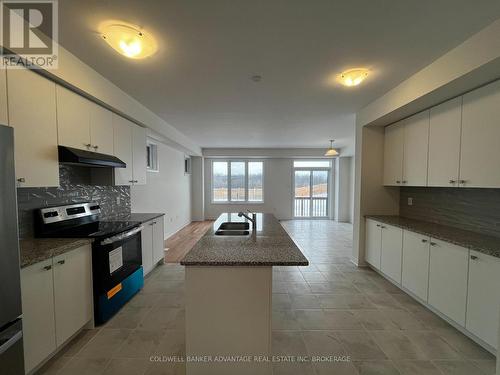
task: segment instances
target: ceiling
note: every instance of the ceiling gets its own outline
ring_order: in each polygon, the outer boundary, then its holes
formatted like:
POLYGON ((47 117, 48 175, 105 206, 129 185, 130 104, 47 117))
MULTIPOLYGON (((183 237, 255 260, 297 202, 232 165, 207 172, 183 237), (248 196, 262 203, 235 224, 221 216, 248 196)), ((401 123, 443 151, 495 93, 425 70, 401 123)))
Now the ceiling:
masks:
POLYGON ((59 0, 59 41, 64 47, 193 140, 202 147, 327 147, 329 138, 335 138, 337 146, 352 149, 354 138, 354 113, 473 34, 500 17, 500 2, 496 0, 426 0, 412 1, 390 0, 351 0, 347 1, 317 0, 179 0, 172 1, 135 0, 59 0), (152 57, 139 61, 126 59, 107 46, 96 31, 99 23, 108 19, 120 19, 140 26, 153 33, 159 42, 159 52, 152 57), (361 86, 347 89, 329 80, 332 75, 352 67, 368 67, 373 72, 361 86), (251 77, 257 74, 262 76, 262 82, 252 82, 251 77))

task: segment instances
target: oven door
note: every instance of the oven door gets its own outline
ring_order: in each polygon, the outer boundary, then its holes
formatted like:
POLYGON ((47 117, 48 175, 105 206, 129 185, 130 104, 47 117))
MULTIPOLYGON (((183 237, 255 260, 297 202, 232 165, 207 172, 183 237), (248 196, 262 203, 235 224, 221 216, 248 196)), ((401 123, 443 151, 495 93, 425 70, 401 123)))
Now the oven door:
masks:
POLYGON ((93 262, 94 292, 100 294, 108 291, 143 266, 142 265, 141 235, 142 225, 123 233, 105 239, 95 240, 93 247, 93 262))

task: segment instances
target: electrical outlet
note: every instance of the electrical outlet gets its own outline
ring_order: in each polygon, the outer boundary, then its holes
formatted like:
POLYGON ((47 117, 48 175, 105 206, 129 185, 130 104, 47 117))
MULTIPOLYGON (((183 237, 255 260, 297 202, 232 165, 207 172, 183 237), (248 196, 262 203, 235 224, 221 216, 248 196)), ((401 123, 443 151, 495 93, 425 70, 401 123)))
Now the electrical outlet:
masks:
POLYGON ((408 197, 407 202, 408 206, 412 206, 413 204, 413 199, 412 197, 408 197))

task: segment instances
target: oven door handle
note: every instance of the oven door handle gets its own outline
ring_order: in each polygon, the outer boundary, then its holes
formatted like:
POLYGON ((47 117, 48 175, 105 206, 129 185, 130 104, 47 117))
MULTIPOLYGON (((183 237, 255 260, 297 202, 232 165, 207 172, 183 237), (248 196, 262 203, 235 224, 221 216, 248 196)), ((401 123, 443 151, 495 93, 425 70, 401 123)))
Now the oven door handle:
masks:
POLYGON ((113 243, 116 242, 124 240, 130 237, 135 235, 140 232, 145 228, 141 224, 141 226, 135 228, 131 230, 111 237, 107 238, 102 241, 101 240, 101 245, 108 245, 113 243))

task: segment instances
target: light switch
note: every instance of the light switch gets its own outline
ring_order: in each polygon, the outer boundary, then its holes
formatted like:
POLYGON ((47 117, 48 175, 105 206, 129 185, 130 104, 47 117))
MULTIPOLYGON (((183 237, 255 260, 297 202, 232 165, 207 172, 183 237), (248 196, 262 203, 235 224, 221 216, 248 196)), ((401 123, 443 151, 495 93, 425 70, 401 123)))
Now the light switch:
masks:
POLYGON ((408 197, 407 202, 408 206, 412 206, 413 204, 413 199, 412 197, 408 197))

